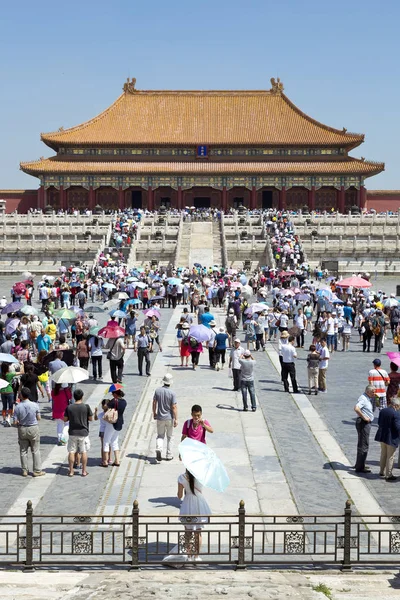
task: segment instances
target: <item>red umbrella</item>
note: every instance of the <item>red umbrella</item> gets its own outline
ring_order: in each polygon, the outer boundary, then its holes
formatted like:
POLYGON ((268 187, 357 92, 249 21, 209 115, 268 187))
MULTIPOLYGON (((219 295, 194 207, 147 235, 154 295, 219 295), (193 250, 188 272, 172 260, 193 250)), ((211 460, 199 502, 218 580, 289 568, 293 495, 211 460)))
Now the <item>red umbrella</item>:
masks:
POLYGON ((354 276, 338 281, 336 285, 339 287, 350 287, 350 286, 358 288, 365 288, 372 287, 372 283, 367 280, 360 277, 354 276))
POLYGON ((26 291, 26 287, 24 282, 17 282, 13 287, 13 291, 17 294, 24 294, 26 291))
POLYGON ((295 272, 291 271, 282 271, 277 275, 280 277, 290 276, 295 274, 295 272))
POLYGON ((34 285, 33 280, 27 279, 28 280, 24 280, 23 282, 20 282, 26 285, 30 285, 32 286, 34 285))
POLYGON ((111 327, 107 326, 99 330, 98 335, 99 336, 105 338, 114 339, 125 336, 125 329, 118 326, 116 327, 111 327))

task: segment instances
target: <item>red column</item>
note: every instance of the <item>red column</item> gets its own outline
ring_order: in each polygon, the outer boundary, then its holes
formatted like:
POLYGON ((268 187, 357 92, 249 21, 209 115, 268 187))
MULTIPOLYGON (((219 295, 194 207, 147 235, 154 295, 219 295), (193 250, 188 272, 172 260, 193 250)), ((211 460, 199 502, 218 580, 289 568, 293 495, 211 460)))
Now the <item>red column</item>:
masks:
POLYGON ((356 203, 358 207, 360 207, 361 195, 361 189, 357 189, 356 203))
POLYGON ((250 207, 252 209, 256 209, 257 205, 257 193, 256 188, 254 185, 251 190, 251 194, 250 207))
POLYGON ((39 187, 38 194, 38 208, 39 208, 43 209, 45 205, 45 190, 43 185, 39 187))
POLYGON ((286 209, 286 187, 284 186, 283 185, 281 191, 280 189, 279 198, 279 210, 283 210, 286 209))
POLYGON ((147 207, 149 211, 153 211, 154 209, 154 194, 153 190, 151 186, 149 186, 148 189, 148 198, 147 207))
POLYGON ((183 199, 182 190, 181 186, 178 186, 177 195, 177 206, 178 210, 182 210, 183 208, 183 199))
POLYGON ((342 215, 345 211, 345 190, 344 186, 341 186, 340 190, 338 193, 338 197, 337 208, 338 212, 342 213, 342 215))
POLYGON ((227 213, 228 207, 227 189, 226 186, 223 186, 222 191, 222 210, 227 213))
POLYGON ((90 186, 89 189, 89 210, 93 211, 95 207, 95 191, 93 188, 93 186, 90 186))
POLYGON ((361 186, 360 191, 360 208, 363 209, 365 208, 366 204, 366 188, 363 186, 361 186))
POLYGON ((64 189, 63 185, 60 185, 59 194, 59 199, 60 209, 65 210, 66 208, 66 192, 64 189))
POLYGON ((312 186, 308 193, 308 205, 309 211, 314 211, 315 209, 315 186, 312 186))
POLYGON ((118 195, 119 205, 119 209, 122 210, 125 208, 124 195, 124 191, 122 187, 123 186, 119 186, 118 195))

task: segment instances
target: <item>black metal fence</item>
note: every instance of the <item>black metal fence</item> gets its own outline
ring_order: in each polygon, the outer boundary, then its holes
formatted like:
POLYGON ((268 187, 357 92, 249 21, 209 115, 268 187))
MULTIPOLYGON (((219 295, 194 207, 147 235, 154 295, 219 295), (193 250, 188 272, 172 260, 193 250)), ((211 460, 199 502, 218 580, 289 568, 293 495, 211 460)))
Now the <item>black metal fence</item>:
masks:
POLYGON ((398 564, 400 551, 400 516, 361 516, 352 512, 351 505, 348 500, 342 515, 275 516, 247 514, 242 500, 236 515, 195 516, 183 518, 169 515, 141 515, 135 500, 131 516, 102 515, 82 515, 62 516, 33 514, 32 502, 28 502, 25 516, 0 516, 0 565, 22 565, 25 570, 31 570, 37 565, 94 565, 98 566, 125 565, 134 570, 143 566, 200 561, 209 566, 224 564, 243 569, 251 565, 340 565, 342 570, 351 570, 352 565, 398 564))

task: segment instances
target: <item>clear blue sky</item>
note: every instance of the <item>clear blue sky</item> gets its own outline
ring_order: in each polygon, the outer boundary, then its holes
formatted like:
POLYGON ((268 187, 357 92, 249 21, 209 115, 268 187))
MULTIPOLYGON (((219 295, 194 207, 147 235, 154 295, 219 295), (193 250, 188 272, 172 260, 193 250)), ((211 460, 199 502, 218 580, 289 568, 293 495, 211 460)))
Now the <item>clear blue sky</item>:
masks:
POLYGON ((128 76, 136 76, 138 89, 269 89, 271 76, 280 76, 290 99, 309 115, 329 125, 366 134, 366 142, 352 154, 386 162, 386 172, 366 182, 369 189, 400 189, 399 57, 400 2, 393 0, 378 2, 370 0, 279 0, 204 0, 196 2, 192 0, 70 0, 66 2, 22 0, 2 3, 0 49, 0 135, 0 188, 37 188, 37 179, 19 172, 19 162, 54 154, 39 139, 40 133, 76 125, 98 114, 115 100, 128 76))

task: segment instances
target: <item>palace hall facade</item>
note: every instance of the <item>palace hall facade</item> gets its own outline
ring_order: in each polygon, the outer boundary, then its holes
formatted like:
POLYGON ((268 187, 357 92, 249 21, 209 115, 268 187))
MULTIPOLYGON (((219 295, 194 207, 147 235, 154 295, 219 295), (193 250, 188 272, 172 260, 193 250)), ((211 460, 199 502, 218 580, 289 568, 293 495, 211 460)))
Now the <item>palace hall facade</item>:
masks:
POLYGON ((348 153, 364 141, 364 135, 329 127, 311 118, 294 105, 284 93, 280 80, 271 79, 271 89, 258 91, 137 91, 135 79, 126 81, 122 93, 112 105, 99 115, 78 126, 40 135, 42 140, 56 155, 33 162, 21 163, 21 170, 40 179, 38 207, 93 209, 98 205, 105 209, 132 207, 153 210, 163 206, 181 209, 185 207, 217 207, 227 210, 232 207, 298 209, 308 206, 310 210, 332 210, 346 211, 355 205, 363 209, 366 199, 365 179, 384 171, 384 164, 354 158, 348 153))

